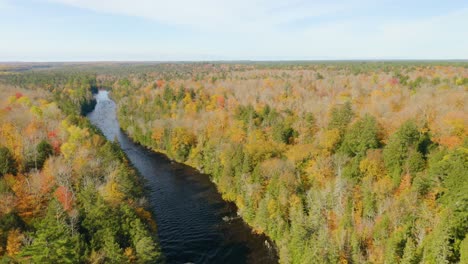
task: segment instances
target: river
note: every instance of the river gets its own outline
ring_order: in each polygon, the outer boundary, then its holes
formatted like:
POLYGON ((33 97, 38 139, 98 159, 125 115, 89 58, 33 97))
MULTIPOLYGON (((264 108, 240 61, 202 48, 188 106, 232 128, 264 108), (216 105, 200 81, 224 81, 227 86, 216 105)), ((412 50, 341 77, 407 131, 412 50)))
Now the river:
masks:
POLYGON ((168 263, 278 263, 277 254, 265 236, 253 234, 251 229, 236 213, 237 207, 232 203, 224 201, 209 177, 186 165, 173 162, 163 155, 151 151, 133 142, 121 131, 116 115, 116 105, 108 96, 108 91, 100 91, 96 96, 97 104, 94 110, 88 116, 91 122, 100 129, 109 140, 117 140, 133 165, 144 178, 148 189, 147 197, 151 208, 153 210, 158 227, 158 234, 162 251, 168 263))

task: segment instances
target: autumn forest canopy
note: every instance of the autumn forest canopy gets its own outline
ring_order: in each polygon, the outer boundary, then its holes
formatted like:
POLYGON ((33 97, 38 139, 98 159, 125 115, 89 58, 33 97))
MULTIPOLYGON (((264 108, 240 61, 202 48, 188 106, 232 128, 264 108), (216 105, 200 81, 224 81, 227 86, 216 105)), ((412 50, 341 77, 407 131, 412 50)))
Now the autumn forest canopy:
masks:
POLYGON ((145 198, 144 183, 116 142, 108 141, 85 117, 96 105, 93 94, 105 88, 117 105, 117 116, 122 130, 137 143, 208 174, 225 200, 234 202, 242 219, 257 233, 265 234, 272 240, 282 263, 468 263, 468 62, 348 62, 98 63, 0 64, 0 263, 154 263, 163 261, 157 233, 156 211, 150 211, 145 198))

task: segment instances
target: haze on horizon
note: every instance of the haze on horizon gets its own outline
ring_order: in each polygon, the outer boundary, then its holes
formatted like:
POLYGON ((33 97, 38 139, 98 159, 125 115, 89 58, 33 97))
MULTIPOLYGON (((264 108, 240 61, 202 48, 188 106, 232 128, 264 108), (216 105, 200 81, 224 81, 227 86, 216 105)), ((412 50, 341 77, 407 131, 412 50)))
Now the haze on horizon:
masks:
POLYGON ((361 1, 304 1, 254 0, 220 1, 211 0, 193 1, 182 0, 166 1, 135 0, 131 1, 119 0, 0 0, 0 30, 2 37, 0 44, 0 61, 149 61, 194 60, 294 60, 379 59, 468 59, 468 34, 464 34, 468 23, 468 1, 450 1, 371 1, 367 0, 361 1))

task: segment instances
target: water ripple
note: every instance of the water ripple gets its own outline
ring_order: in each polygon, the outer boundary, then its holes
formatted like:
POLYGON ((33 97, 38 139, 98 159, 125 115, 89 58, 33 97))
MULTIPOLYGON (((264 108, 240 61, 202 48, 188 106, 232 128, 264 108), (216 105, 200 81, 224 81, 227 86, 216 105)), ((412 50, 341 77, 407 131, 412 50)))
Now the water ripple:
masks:
POLYGON ((95 126, 101 129, 105 136, 111 140, 117 139, 123 149, 134 166, 146 180, 149 189, 148 200, 155 213, 161 247, 168 263, 277 263, 276 253, 265 245, 265 237, 252 234, 251 230, 241 219, 237 218, 236 208, 233 204, 223 201, 215 186, 208 177, 185 165, 172 162, 162 155, 150 152, 146 149, 133 143, 120 129, 116 116, 116 104, 108 98, 108 91, 101 91, 96 95, 97 103, 95 110, 87 116, 95 126))

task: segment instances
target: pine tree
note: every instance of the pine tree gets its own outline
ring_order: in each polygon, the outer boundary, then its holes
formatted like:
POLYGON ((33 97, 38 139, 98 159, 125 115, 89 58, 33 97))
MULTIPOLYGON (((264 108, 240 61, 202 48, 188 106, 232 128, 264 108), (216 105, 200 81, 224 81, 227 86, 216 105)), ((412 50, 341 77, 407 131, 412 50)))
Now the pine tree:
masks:
POLYGON ((418 253, 417 248, 413 239, 412 238, 408 238, 406 242, 406 243, 403 256, 400 262, 402 264, 415 264, 420 263, 420 257, 418 253))
POLYGON ((331 118, 328 127, 328 129, 338 129, 340 132, 341 137, 344 133, 348 125, 351 121, 354 115, 353 111, 352 110, 351 104, 348 100, 344 105, 340 106, 336 106, 332 109, 331 114, 331 118))
MULTIPOLYGON (((400 127, 398 131, 391 136, 388 142, 383 151, 383 156, 385 164, 391 175, 395 178, 400 176, 403 171, 403 166, 409 155, 410 150, 417 151, 418 143, 420 136, 420 134, 416 125, 412 120, 406 122, 400 127)), ((411 162, 418 157, 414 156, 410 161, 411 162)), ((415 164, 411 164, 410 167, 419 168, 413 165, 415 164)))
POLYGON ((9 149, 3 146, 0 146, 0 176, 4 175, 8 173, 15 174, 16 172, 16 168, 15 161, 13 155, 9 149))
POLYGON ((344 137, 343 142, 341 146, 340 151, 345 153, 353 157, 356 156, 364 157, 368 149, 374 149, 379 146, 378 133, 378 127, 375 118, 367 114, 365 117, 352 124, 346 133, 344 137))
POLYGON ((81 243, 80 238, 76 235, 72 235, 70 228, 66 223, 66 217, 62 208, 56 200, 52 200, 49 205, 46 216, 40 221, 36 228, 36 232, 32 235, 32 241, 31 245, 25 247, 20 254, 22 256, 28 259, 30 258, 35 263, 75 263, 80 262, 81 250, 81 243))
POLYGON ((37 146, 36 148, 37 150, 37 161, 36 159, 37 168, 40 169, 42 168, 47 158, 53 154, 53 148, 46 140, 42 140, 37 146))

